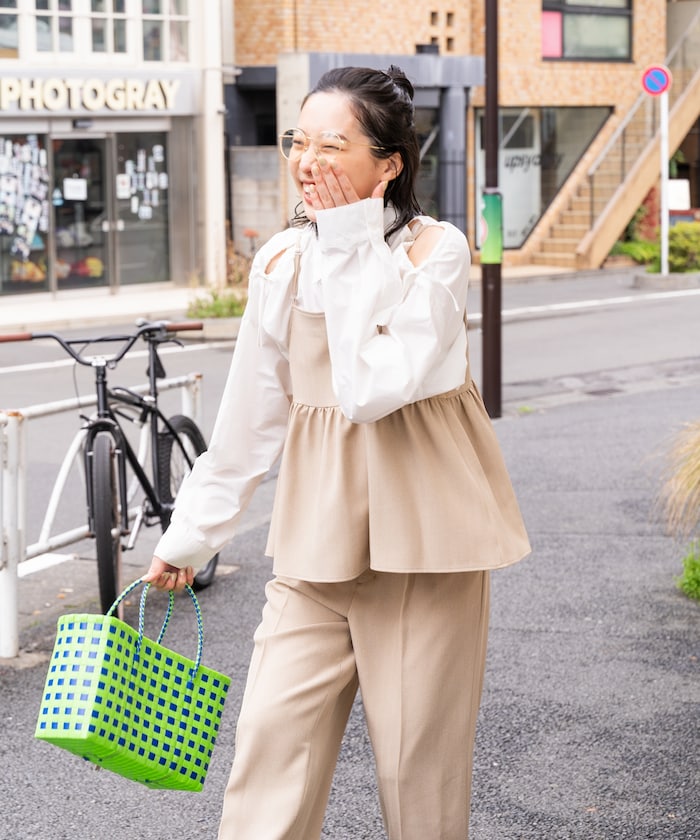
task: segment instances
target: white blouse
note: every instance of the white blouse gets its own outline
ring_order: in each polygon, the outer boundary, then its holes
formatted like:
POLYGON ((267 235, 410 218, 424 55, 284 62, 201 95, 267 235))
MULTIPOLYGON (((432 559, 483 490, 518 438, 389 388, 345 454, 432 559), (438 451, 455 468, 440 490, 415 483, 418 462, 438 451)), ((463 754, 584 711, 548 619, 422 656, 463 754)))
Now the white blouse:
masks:
POLYGON ((470 257, 466 237, 451 224, 420 216, 422 224, 439 224, 444 232, 431 253, 418 267, 407 256, 415 236, 408 225, 392 236, 387 245, 383 234, 395 217, 392 207, 384 208, 382 199, 367 199, 317 213, 317 227, 289 228, 273 236, 255 255, 249 281, 249 297, 209 447, 199 458, 180 490, 170 526, 155 548, 155 555, 175 566, 200 568, 234 536, 237 524, 258 484, 275 462, 283 446, 292 396, 288 360, 288 328, 292 303, 307 311, 324 313, 333 375, 333 389, 343 413, 351 422, 371 423, 410 403, 459 387, 466 377, 467 339, 464 324, 470 257), (294 251, 302 251, 297 296, 293 297, 294 251), (275 256, 282 254, 269 275, 265 270, 275 256))

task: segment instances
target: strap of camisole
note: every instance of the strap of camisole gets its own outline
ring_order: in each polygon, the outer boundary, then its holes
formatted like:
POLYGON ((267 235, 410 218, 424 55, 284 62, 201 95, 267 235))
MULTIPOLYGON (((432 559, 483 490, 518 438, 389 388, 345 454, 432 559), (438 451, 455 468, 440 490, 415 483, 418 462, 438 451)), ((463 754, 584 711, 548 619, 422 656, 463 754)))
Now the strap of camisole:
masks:
POLYGON ((301 245, 301 231, 299 231, 296 240, 294 254, 294 270, 291 288, 291 300, 293 304, 296 302, 298 295, 298 289, 301 261, 301 256, 302 252, 301 245))

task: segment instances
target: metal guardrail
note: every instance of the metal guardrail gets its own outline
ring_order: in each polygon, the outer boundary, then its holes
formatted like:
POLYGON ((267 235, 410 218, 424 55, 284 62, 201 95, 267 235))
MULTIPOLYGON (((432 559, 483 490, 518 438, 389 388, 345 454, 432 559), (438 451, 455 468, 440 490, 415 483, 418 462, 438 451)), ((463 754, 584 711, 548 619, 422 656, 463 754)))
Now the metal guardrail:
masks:
MULTIPOLYGON (((89 533, 86 524, 52 535, 57 508, 73 465, 79 459, 84 433, 78 432, 72 441, 58 471, 44 517, 38 541, 27 547, 27 450, 26 441, 27 423, 31 420, 86 408, 96 404, 96 396, 92 396, 35 405, 20 409, 0 411, 0 658, 13 658, 19 654, 19 568, 22 563, 46 553, 84 539, 89 533)), ((159 381, 159 391, 182 389, 181 411, 201 425, 201 373, 192 373, 159 381)), ((131 388, 134 392, 143 393, 148 392, 148 384, 131 388)))

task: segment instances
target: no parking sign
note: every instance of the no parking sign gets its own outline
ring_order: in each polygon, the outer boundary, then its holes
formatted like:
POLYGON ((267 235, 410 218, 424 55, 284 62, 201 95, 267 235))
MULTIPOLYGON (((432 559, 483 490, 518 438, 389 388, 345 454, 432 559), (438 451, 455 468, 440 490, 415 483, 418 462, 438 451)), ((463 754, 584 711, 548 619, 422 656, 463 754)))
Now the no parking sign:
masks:
POLYGON ((672 80, 671 74, 668 68, 663 65, 651 65, 643 72, 642 79, 642 86, 646 93, 653 95, 659 95, 665 92, 670 88, 672 80))

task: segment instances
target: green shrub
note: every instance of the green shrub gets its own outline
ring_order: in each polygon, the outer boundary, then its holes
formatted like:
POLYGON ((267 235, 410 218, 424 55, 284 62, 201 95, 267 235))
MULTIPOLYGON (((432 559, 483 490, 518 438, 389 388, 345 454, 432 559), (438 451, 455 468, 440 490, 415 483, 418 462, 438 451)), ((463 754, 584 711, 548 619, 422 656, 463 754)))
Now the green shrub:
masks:
POLYGON ((211 290, 206 297, 199 297, 192 301, 187 310, 187 316, 195 319, 212 318, 239 317, 243 314, 247 301, 239 295, 229 292, 219 292, 215 290, 211 290))
MULTIPOLYGON (((673 273, 695 272, 700 271, 700 222, 680 222, 670 227, 668 235, 668 263, 669 271, 673 273)), ((611 251, 611 255, 625 255, 634 260, 637 264, 646 265, 648 271, 652 273, 659 273, 661 269, 660 243, 641 239, 631 239, 616 242, 611 251)))
POLYGON ((700 271, 700 222, 679 222, 669 229, 669 271, 674 272, 683 272, 700 271))
POLYGON ((683 558, 683 574, 676 581, 679 588, 684 594, 693 599, 700 601, 700 541, 696 540, 690 545, 687 555, 683 558))
POLYGON ((629 257, 634 260, 637 264, 646 265, 659 258, 660 247, 658 243, 645 240, 631 240, 627 241, 618 241, 610 252, 615 255, 624 255, 629 257))

